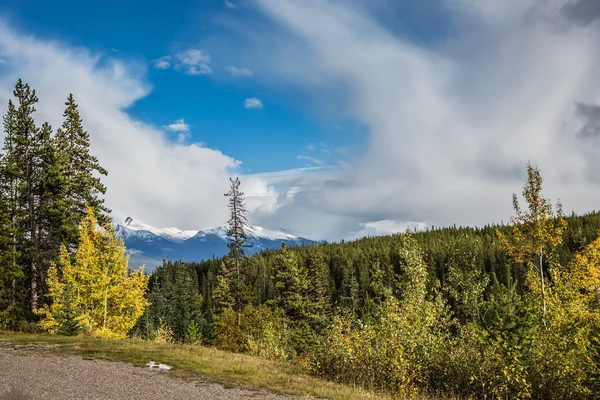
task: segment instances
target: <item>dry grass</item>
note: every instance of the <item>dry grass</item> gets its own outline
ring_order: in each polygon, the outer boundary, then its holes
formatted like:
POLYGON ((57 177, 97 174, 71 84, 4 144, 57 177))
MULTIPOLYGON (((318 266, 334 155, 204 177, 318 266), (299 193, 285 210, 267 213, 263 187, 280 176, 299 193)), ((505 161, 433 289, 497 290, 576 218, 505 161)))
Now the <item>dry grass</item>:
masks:
POLYGON ((207 380, 230 386, 241 386, 293 395, 332 399, 385 399, 389 397, 374 394, 358 388, 331 382, 308 375, 297 365, 289 363, 268 360, 256 357, 225 352, 210 347, 172 344, 159 344, 135 339, 111 340, 85 336, 69 337, 27 334, 10 332, 0 332, 0 338, 15 344, 60 344, 49 351, 67 354, 74 354, 92 358, 127 362, 139 366, 145 366, 150 360, 168 364, 173 366, 172 374, 191 379, 207 380))

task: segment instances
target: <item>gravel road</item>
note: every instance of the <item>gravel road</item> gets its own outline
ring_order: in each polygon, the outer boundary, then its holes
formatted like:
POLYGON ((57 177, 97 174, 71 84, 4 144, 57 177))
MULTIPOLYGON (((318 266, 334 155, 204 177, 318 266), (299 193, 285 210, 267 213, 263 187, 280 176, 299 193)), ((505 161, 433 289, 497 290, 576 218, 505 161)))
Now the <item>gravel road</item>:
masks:
POLYGON ((139 368, 126 363, 97 360, 87 360, 77 356, 62 356, 51 352, 50 345, 15 345, 0 341, 0 399, 18 400, 43 399, 100 399, 104 400, 121 399, 165 400, 170 399, 234 399, 281 400, 290 398, 262 391, 255 391, 237 388, 226 388, 220 384, 201 382, 193 382, 170 376, 168 372, 152 372, 147 368, 139 368))

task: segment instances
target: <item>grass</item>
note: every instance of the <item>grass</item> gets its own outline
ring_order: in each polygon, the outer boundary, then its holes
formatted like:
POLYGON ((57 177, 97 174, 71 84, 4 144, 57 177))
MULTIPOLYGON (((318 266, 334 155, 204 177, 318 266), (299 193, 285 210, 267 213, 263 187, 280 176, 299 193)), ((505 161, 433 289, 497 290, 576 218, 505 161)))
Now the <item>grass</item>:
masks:
POLYGON ((91 358, 127 362, 137 366, 145 366, 150 360, 167 364, 174 367, 170 374, 190 379, 199 379, 223 384, 228 387, 239 386, 293 395, 332 399, 383 399, 387 398, 351 386, 334 383, 308 375, 298 365, 277 361, 272 361, 247 355, 230 353, 207 347, 201 346, 170 344, 158 344, 137 339, 112 340, 85 336, 69 337, 9 332, 2 331, 0 338, 14 344, 55 344, 60 345, 49 349, 59 354, 71 354, 91 358))

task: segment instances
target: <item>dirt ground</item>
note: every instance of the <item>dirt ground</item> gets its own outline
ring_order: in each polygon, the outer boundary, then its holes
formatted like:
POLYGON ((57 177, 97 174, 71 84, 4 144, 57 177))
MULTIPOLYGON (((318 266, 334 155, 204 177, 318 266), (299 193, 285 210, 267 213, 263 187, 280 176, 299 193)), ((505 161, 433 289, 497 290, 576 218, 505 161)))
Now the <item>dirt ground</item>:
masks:
POLYGON ((168 372, 156 372, 124 363, 85 359, 79 356, 62 356, 50 351, 51 345, 16 345, 0 341, 0 399, 20 400, 41 399, 97 399, 101 400, 124 399, 164 400, 169 399, 237 399, 278 400, 289 399, 289 397, 261 391, 255 391, 238 388, 227 388, 219 384, 204 382, 194 382, 170 376, 168 372))

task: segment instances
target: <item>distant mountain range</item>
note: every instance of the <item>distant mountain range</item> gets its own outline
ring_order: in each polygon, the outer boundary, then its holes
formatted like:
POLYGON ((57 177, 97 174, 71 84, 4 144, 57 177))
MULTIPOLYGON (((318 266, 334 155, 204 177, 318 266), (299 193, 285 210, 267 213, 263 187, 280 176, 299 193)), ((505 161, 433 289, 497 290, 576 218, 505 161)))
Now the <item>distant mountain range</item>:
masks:
MULTIPOLYGON (((128 217, 123 223, 116 226, 117 233, 123 237, 127 250, 130 255, 130 267, 135 268, 142 264, 146 266, 145 271, 150 272, 162 263, 163 259, 172 260, 197 261, 226 255, 229 250, 227 246, 227 224, 208 230, 181 230, 177 228, 156 228, 128 217)), ((279 248, 283 242, 291 246, 309 245, 315 242, 313 240, 302 238, 288 233, 283 230, 275 231, 256 226, 249 226, 247 230, 248 242, 251 246, 245 253, 250 254, 266 249, 279 248)))

